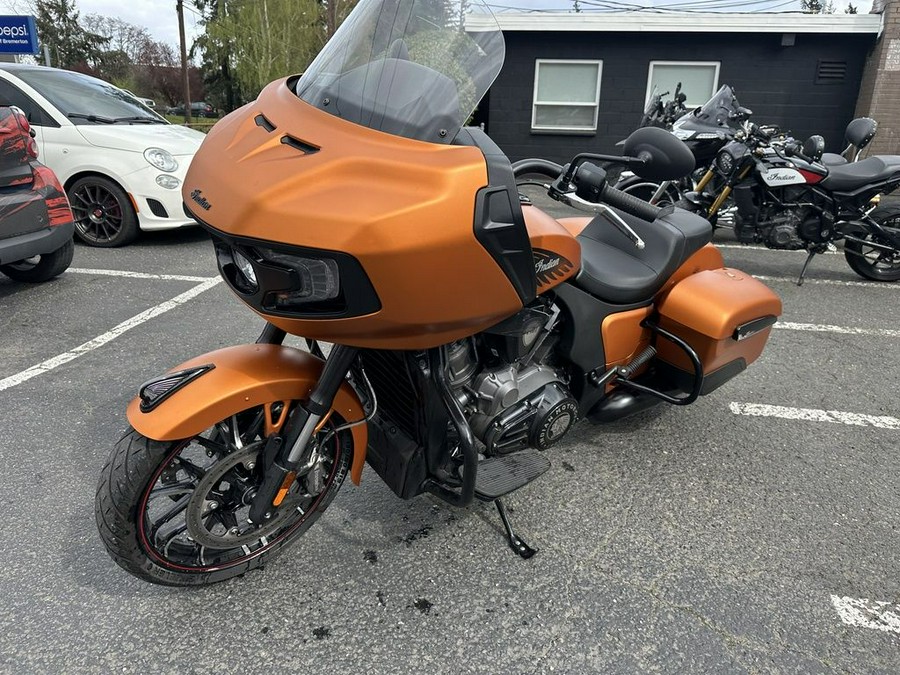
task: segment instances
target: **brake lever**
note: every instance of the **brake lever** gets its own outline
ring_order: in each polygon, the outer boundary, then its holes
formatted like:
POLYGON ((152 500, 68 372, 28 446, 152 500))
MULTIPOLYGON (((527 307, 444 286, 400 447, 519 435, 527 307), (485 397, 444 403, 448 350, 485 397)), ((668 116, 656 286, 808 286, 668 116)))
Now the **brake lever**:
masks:
POLYGON ((588 201, 580 197, 574 192, 557 192, 552 196, 558 201, 579 210, 599 215, 605 215, 622 234, 624 234, 635 246, 638 250, 643 250, 646 245, 644 241, 618 214, 614 209, 603 203, 596 203, 588 201))

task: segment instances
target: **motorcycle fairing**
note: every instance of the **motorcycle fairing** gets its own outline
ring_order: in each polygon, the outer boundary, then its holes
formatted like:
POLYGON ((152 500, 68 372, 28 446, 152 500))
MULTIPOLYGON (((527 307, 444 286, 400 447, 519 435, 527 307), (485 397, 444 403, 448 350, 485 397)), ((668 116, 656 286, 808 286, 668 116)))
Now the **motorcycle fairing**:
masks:
MULTIPOLYGON (((252 344, 224 348, 194 358, 170 369, 171 374, 206 366, 207 371, 173 393, 148 412, 142 412, 140 396, 133 399, 127 408, 127 418, 134 429, 144 436, 160 441, 174 441, 193 437, 220 421, 249 408, 277 401, 287 402, 305 399, 319 378, 324 362, 313 355, 290 347, 268 344, 252 344)), ((364 420, 365 413, 357 395, 350 385, 344 382, 336 395, 332 409, 348 423, 364 420)), ((366 455, 368 432, 366 424, 360 424, 349 429, 353 437, 354 451, 351 478, 355 484, 359 484, 366 455)))
POLYGON ((210 132, 187 175, 183 192, 187 206, 213 232, 282 245, 342 252, 358 261, 375 291, 382 309, 361 316, 311 319, 269 315, 263 308, 247 303, 264 318, 289 333, 363 348, 417 349, 430 348, 472 335, 517 312, 523 305, 522 297, 497 261, 474 234, 476 197, 480 189, 490 186, 485 156, 479 147, 435 144, 403 138, 356 125, 317 109, 296 97, 286 79, 267 86, 256 101, 223 118, 210 132), (304 152, 297 143, 317 148, 316 152, 304 152))

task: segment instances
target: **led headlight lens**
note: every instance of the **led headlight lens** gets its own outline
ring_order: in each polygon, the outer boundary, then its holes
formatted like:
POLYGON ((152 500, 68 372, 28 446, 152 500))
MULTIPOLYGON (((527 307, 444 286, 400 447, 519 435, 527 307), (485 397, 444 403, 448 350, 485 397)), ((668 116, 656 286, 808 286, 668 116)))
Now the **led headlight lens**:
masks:
POLYGON ((722 173, 728 175, 733 171, 735 162, 734 158, 730 153, 723 151, 718 154, 716 161, 716 168, 722 173))
POLYGON ((160 187, 173 190, 178 188, 181 184, 181 182, 177 177, 166 174, 162 174, 156 177, 156 182, 160 187))
POLYGON ((178 168, 178 163, 169 151, 159 148, 152 147, 146 149, 143 154, 147 162, 161 171, 170 172, 175 172, 178 168))
POLYGON ((284 308, 302 304, 335 299, 340 295, 340 276, 337 262, 329 258, 318 259, 291 255, 270 249, 260 248, 259 252, 265 261, 275 263, 295 272, 299 283, 292 288, 274 292, 274 302, 276 306, 284 308))
POLYGON ((258 289, 258 282, 254 267, 250 260, 239 251, 234 250, 232 255, 235 264, 246 282, 246 291, 252 293, 258 289))
POLYGON ((681 140, 687 140, 691 138, 694 134, 694 132, 689 130, 677 128, 673 128, 671 132, 675 137, 681 140))

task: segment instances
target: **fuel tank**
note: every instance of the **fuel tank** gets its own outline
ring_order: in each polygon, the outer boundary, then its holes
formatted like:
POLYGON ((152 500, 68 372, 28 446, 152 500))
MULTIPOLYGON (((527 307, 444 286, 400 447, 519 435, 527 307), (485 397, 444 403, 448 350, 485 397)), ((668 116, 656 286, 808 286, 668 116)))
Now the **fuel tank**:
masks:
POLYGON ((485 157, 477 147, 435 144, 404 138, 353 124, 307 104, 293 93, 288 79, 268 85, 256 101, 223 118, 211 131, 191 164, 183 190, 186 206, 213 236, 222 273, 235 293, 266 320, 292 334, 366 348, 419 349, 440 345, 481 331, 519 310, 523 303, 510 279, 474 233, 477 194, 489 184, 485 157), (332 296, 323 302, 304 302, 299 277, 310 286, 321 282, 332 296))

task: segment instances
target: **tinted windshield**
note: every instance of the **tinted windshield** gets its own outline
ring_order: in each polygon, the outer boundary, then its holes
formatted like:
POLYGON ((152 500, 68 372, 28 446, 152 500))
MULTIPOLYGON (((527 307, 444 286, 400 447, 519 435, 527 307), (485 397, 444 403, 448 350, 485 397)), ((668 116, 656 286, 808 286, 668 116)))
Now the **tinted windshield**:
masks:
MULTIPOLYGON (((92 116, 106 120, 118 120, 124 118, 136 118, 151 119, 155 122, 165 122, 164 118, 159 116, 126 92, 104 81, 75 72, 51 69, 36 68, 17 70, 13 73, 29 85, 44 97, 65 116, 75 115, 92 116)), ((76 124, 98 123, 97 119, 88 120, 81 117, 73 117, 72 122, 76 124)))
POLYGON ((730 116, 738 110, 739 104, 735 95, 731 87, 727 85, 723 85, 701 108, 694 112, 694 116, 707 123, 722 126, 728 125, 731 121, 730 116))
POLYGON ((305 73, 297 85, 297 94, 305 101, 329 113, 355 123, 392 134, 437 143, 449 143, 468 119, 502 67, 505 51, 503 38, 495 19, 481 0, 362 0, 305 73))
POLYGON ((657 86, 654 85, 647 100, 644 111, 644 115, 651 115, 660 105, 661 101, 661 97, 657 86))

